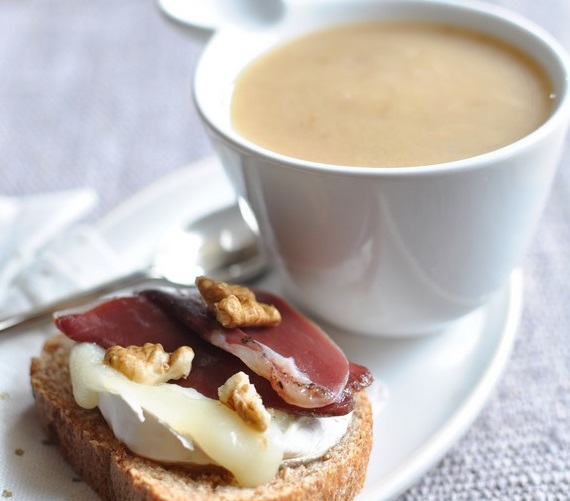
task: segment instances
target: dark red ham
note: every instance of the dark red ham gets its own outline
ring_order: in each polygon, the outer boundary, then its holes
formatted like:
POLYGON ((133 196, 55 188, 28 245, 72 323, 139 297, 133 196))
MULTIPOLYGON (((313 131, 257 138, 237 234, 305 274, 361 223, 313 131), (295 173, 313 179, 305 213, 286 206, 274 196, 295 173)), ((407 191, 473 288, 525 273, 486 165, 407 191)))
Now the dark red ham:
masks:
POLYGON ((162 344, 166 351, 172 352, 182 345, 189 344, 190 340, 188 330, 182 325, 168 317, 161 309, 141 296, 115 298, 102 302, 91 309, 81 313, 57 315, 54 322, 58 329, 72 339, 79 342, 94 342, 106 349, 115 345, 125 346, 134 345, 142 346, 146 342, 162 344))
POLYGON ((224 328, 208 310, 196 288, 170 291, 155 289, 139 293, 179 320, 208 342, 237 356, 253 371, 268 380, 275 391, 287 402, 295 406, 313 409, 336 403, 341 400, 349 378, 349 362, 340 348, 314 323, 294 310, 286 301, 270 293, 255 291, 258 301, 274 305, 280 312, 282 319, 279 327, 224 328))
MULTIPOLYGON (((242 371, 248 374, 267 407, 279 409, 300 415, 327 416, 345 415, 352 410, 354 405, 352 396, 354 392, 364 388, 372 382, 372 377, 367 369, 351 362, 348 381, 339 399, 330 405, 314 409, 302 408, 285 402, 272 388, 268 381, 251 370, 237 357, 205 341, 190 329, 168 316, 164 311, 142 296, 133 296, 108 300, 83 313, 60 315, 55 320, 57 327, 70 338, 79 342, 94 342, 105 348, 115 345, 127 346, 132 345, 141 345, 146 342, 161 343, 167 351, 171 352, 184 345, 191 346, 195 353, 191 373, 187 379, 171 382, 187 387, 191 387, 208 397, 217 399, 217 389, 231 376, 237 372, 242 371)), ((204 308, 203 314, 210 316, 204 308)))

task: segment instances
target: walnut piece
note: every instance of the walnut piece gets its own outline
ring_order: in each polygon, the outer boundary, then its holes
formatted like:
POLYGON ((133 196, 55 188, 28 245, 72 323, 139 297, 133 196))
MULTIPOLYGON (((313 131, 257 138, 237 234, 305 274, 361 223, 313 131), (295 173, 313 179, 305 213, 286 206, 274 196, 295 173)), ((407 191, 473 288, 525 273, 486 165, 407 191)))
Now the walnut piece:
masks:
POLYGON ((281 320, 280 312, 273 306, 258 302, 253 292, 246 287, 213 280, 200 275, 196 280, 196 285, 206 303, 211 311, 215 314, 216 318, 226 328, 262 326, 277 326, 281 320))
POLYGON ((161 344, 146 343, 142 346, 131 346, 127 347, 113 346, 106 350, 104 361, 108 365, 124 374, 128 378, 138 383, 155 385, 169 381, 187 377, 190 372, 194 353, 191 347, 185 346, 179 348, 171 354, 166 352, 161 344))
POLYGON ((235 411, 244 422, 258 431, 263 432, 267 430, 271 419, 271 415, 264 406, 261 398, 254 385, 250 383, 249 377, 245 373, 240 371, 229 378, 223 385, 218 388, 219 401, 235 411))

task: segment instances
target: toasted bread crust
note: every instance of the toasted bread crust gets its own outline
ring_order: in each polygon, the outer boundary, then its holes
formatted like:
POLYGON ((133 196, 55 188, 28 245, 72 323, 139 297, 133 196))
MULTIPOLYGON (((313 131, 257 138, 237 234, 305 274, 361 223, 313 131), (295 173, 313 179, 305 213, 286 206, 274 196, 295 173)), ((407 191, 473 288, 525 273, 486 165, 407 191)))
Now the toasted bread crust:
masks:
POLYGON ((69 350, 73 343, 60 334, 48 339, 40 356, 31 360, 31 384, 40 421, 49 438, 55 442, 65 458, 103 500, 174 500, 243 501, 260 500, 283 501, 303 500, 342 501, 353 499, 363 486, 372 444, 372 415, 369 401, 364 392, 357 395, 353 421, 343 440, 322 458, 305 465, 283 466, 271 482, 255 488, 238 488, 231 474, 220 468, 193 468, 160 464, 133 454, 115 437, 98 410, 84 410, 77 405, 72 394, 68 365, 69 350))

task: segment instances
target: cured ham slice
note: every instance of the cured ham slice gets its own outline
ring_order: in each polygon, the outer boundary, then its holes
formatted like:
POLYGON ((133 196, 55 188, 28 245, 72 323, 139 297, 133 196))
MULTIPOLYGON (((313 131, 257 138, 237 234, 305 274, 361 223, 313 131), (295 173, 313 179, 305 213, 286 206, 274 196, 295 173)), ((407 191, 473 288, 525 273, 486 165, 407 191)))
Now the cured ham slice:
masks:
POLYGON ((210 343, 238 357, 253 371, 268 380, 273 388, 286 402, 299 407, 314 409, 332 404, 341 400, 348 382, 350 369, 348 360, 338 346, 314 323, 294 310, 285 300, 267 292, 256 292, 258 301, 274 305, 281 314, 282 322, 278 327, 223 328, 205 306, 198 291, 191 289, 169 291, 156 289, 143 291, 140 294, 162 308, 210 343))
MULTIPOLYGON (((54 321, 59 330, 77 342, 94 342, 106 349, 112 346, 142 345, 147 342, 162 344, 166 351, 172 352, 182 345, 191 346, 195 354, 189 378, 170 382, 186 387, 192 387, 209 398, 218 399, 217 390, 231 376, 241 370, 247 374, 261 396, 265 406, 300 415, 325 416, 336 416, 348 414, 354 408, 353 393, 370 385, 373 377, 366 368, 350 362, 348 380, 336 401, 325 406, 313 408, 303 408, 284 401, 274 390, 268 380, 252 371, 242 360, 204 340, 194 331, 173 318, 159 307, 143 296, 139 295, 112 299, 105 301, 85 312, 60 315, 54 321)), ((221 328, 205 308, 201 306, 199 314, 207 318, 207 322, 213 322, 216 329, 221 328)))
POLYGON ((106 349, 115 345, 126 347, 131 345, 142 346, 145 342, 154 343, 161 343, 166 351, 173 352, 179 347, 191 342, 187 329, 164 314, 162 310, 141 296, 128 296, 107 300, 84 312, 69 314, 57 315, 54 321, 56 327, 70 338, 78 342, 93 342, 106 349))

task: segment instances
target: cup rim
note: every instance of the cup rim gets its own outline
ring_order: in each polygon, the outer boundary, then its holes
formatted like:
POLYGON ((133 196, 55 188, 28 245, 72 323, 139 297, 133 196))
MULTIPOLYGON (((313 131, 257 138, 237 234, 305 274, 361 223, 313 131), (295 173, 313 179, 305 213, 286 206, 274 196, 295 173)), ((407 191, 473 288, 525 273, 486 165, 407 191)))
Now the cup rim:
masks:
MULTIPOLYGON (((414 166, 389 167, 359 166, 323 163, 292 157, 266 149, 243 137, 217 117, 211 117, 202 104, 202 91, 206 91, 201 84, 203 63, 210 57, 208 49, 224 37, 230 37, 240 33, 253 33, 245 27, 223 27, 215 33, 200 57, 195 69, 192 94, 195 107, 204 124, 213 132, 238 149, 248 154, 262 158, 269 163, 299 170, 333 174, 349 174, 353 176, 369 176, 376 177, 410 175, 422 176, 462 170, 480 169, 504 160, 525 150, 568 122, 570 115, 570 55, 557 39, 542 27, 518 13, 497 5, 487 4, 477 0, 463 0, 460 5, 450 0, 392 0, 392 4, 420 5, 424 8, 431 6, 473 12, 490 16, 524 33, 528 40, 535 39, 534 43, 550 53, 557 66, 561 83, 557 91, 560 97, 548 118, 537 128, 525 136, 501 148, 471 157, 442 163, 414 166)), ((354 0, 341 0, 333 3, 339 5, 354 0)), ((313 29, 325 28, 330 24, 326 22, 313 29)), ((327 2, 320 2, 317 8, 326 8, 327 2)), ((390 3, 391 0, 378 0, 378 3, 390 3)), ((297 10, 302 8, 301 4, 293 4, 297 10)), ((293 38, 286 38, 278 43, 285 43, 293 38)))

